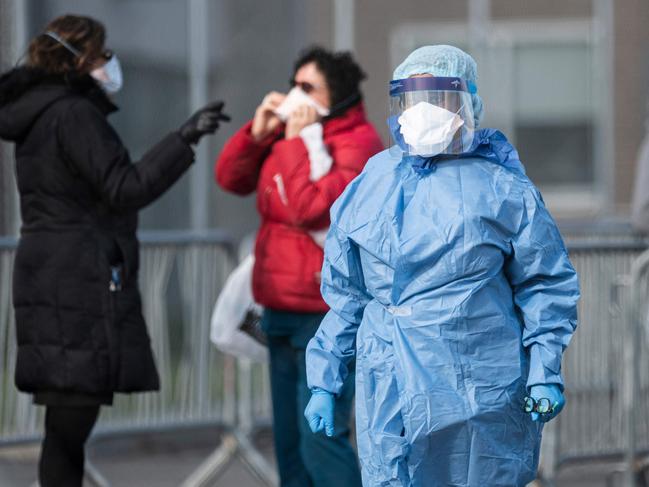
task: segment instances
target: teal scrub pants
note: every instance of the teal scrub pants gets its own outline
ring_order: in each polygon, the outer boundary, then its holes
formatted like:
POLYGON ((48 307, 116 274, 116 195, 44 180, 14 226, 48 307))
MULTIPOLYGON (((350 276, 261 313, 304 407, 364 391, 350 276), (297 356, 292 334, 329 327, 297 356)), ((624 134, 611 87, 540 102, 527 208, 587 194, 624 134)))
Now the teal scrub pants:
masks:
POLYGON ((270 356, 270 367, 271 387, 274 416, 274 442, 281 487, 361 487, 361 477, 356 454, 350 442, 350 421, 354 392, 354 373, 350 373, 340 395, 336 400, 335 415, 335 436, 327 437, 323 432, 315 434, 311 432, 303 413, 311 396, 306 379, 305 350, 309 340, 313 337, 324 315, 320 313, 295 313, 266 309, 262 318, 262 326, 268 337, 270 356))

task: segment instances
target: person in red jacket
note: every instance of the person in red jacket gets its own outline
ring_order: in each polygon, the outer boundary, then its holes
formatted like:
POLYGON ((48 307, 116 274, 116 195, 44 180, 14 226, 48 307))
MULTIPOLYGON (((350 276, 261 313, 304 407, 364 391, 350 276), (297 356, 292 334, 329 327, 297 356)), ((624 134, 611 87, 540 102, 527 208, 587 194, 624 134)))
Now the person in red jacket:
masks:
POLYGON ((311 395, 306 384, 305 349, 328 309, 320 293, 320 273, 323 261, 323 240, 329 225, 329 209, 351 180, 360 173, 369 157, 382 150, 383 146, 377 131, 367 120, 359 86, 365 75, 349 53, 335 53, 316 47, 303 53, 296 63, 291 83, 293 88, 288 94, 270 92, 256 110, 253 120, 244 125, 226 144, 216 164, 215 173, 218 185, 241 196, 257 191, 257 207, 261 217, 261 227, 257 235, 253 284, 254 299, 266 308, 261 323, 269 339, 276 453, 282 487, 361 486, 361 481, 356 457, 349 440, 349 422, 354 391, 353 373, 336 401, 336 424, 343 425, 329 438, 325 434, 313 435, 302 413, 311 395))

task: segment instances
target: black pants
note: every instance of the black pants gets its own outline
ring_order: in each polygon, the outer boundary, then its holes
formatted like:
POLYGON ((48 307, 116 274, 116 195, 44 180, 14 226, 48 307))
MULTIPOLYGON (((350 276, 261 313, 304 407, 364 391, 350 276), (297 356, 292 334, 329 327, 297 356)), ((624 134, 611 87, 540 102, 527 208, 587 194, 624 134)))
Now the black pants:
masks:
POLYGON ((91 406, 47 406, 45 422, 45 432, 39 465, 39 477, 40 487, 81 487, 83 482, 85 457, 84 452, 85 444, 98 418, 100 405, 91 406))

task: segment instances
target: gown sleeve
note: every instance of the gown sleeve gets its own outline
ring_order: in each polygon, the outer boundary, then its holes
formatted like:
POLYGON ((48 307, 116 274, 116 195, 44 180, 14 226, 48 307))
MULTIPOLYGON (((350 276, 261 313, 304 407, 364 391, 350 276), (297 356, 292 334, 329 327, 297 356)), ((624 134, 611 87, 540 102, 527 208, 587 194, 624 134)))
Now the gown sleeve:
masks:
POLYGON ((556 384, 563 389, 563 380, 561 374, 561 358, 577 326, 577 304, 579 297, 579 285, 577 275, 569 259, 567 251, 554 221, 545 207, 536 189, 530 189, 524 196, 524 206, 523 217, 517 233, 511 241, 512 252, 506 264, 506 273, 513 291, 515 305, 523 321, 523 345, 528 352, 530 363, 527 387, 542 384, 556 384))
POLYGON ((333 223, 326 239, 321 290, 324 299, 331 308, 323 320, 316 334, 308 344, 306 355, 308 388, 319 388, 335 394, 340 392, 348 372, 347 364, 354 358, 356 347, 356 335, 362 319, 365 308, 371 299, 365 287, 358 246, 343 231, 333 223))

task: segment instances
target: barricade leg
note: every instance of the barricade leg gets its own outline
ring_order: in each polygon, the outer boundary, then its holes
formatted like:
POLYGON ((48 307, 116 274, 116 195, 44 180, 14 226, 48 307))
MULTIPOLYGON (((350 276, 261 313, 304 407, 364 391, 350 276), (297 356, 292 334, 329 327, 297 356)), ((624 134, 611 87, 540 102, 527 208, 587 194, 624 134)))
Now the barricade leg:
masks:
POLYGON ((248 471, 266 487, 275 487, 279 485, 279 478, 275 469, 258 450, 251 439, 256 427, 254 420, 255 414, 252 393, 252 365, 250 361, 242 359, 237 362, 237 417, 235 426, 227 432, 219 448, 206 459, 182 484, 183 487, 205 487, 215 480, 224 471, 235 456, 241 459, 248 471))

